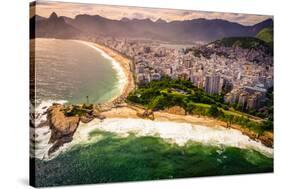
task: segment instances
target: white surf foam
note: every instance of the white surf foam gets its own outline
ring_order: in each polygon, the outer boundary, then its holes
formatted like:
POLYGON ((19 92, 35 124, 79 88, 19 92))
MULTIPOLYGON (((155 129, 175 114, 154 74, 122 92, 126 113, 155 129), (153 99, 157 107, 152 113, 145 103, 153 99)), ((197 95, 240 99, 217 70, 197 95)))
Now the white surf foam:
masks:
MULTIPOLYGON (((185 145, 189 141, 199 142, 206 145, 214 145, 219 146, 223 145, 232 147, 236 147, 242 149, 252 149, 260 152, 265 155, 269 157, 273 157, 273 149, 265 146, 260 142, 252 140, 247 136, 242 134, 240 131, 232 129, 227 129, 223 127, 209 127, 197 125, 192 125, 188 123, 165 122, 137 119, 120 119, 115 118, 113 119, 106 119, 102 122, 92 122, 88 124, 83 126, 86 132, 90 132, 96 129, 115 133, 122 137, 127 137, 130 133, 134 133, 138 136, 158 136, 166 140, 177 144, 181 146, 185 145)), ((82 138, 87 139, 87 135, 83 133, 78 137, 82 138)))
POLYGON ((269 157, 273 157, 273 149, 265 146, 260 142, 252 140, 247 136, 242 134, 240 131, 232 129, 227 129, 223 127, 209 127, 197 125, 193 125, 188 123, 183 123, 155 121, 129 118, 128 119, 120 118, 109 118, 102 121, 96 119, 87 124, 80 123, 78 128, 73 137, 73 141, 65 144, 54 153, 48 156, 48 151, 52 144, 48 144, 51 133, 49 127, 36 128, 35 131, 36 136, 35 151, 35 157, 44 160, 49 160, 70 149, 77 144, 81 144, 94 143, 103 138, 98 136, 92 137, 88 136, 92 131, 97 130, 105 131, 114 133, 121 137, 127 137, 130 133, 134 133, 137 137, 142 136, 156 136, 162 138, 168 142, 175 143, 181 146, 185 145, 188 141, 198 142, 205 145, 222 146, 236 147, 242 149, 251 149, 259 152, 269 157))
POLYGON ((45 113, 50 106, 54 103, 64 104, 68 102, 64 100, 48 100, 46 101, 42 101, 35 109, 35 128, 30 128, 30 139, 31 137, 30 146, 30 155, 31 157, 35 157, 39 159, 49 158, 48 155, 48 151, 52 145, 48 143, 51 136, 51 131, 48 125, 46 123, 45 126, 39 127, 39 125, 46 122, 47 120, 47 114, 45 113))

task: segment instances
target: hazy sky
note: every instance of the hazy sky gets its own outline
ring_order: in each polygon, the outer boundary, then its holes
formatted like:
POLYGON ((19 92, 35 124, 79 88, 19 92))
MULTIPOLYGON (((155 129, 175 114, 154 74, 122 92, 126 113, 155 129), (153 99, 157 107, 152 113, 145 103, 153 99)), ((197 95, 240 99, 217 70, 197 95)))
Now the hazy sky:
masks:
POLYGON ((230 13, 211 12, 195 11, 168 9, 142 8, 137 7, 115 6, 104 5, 90 4, 68 3, 56 2, 52 2, 39 1, 37 4, 36 14, 41 16, 48 17, 52 12, 56 12, 60 16, 65 16, 73 18, 77 15, 80 14, 99 15, 111 19, 115 19, 119 20, 125 17, 132 19, 133 18, 143 19, 148 18, 154 21, 160 18, 167 21, 180 20, 187 20, 199 18, 214 19, 223 19, 239 23, 245 25, 252 25, 260 22, 264 20, 273 17, 269 16, 261 15, 230 13))

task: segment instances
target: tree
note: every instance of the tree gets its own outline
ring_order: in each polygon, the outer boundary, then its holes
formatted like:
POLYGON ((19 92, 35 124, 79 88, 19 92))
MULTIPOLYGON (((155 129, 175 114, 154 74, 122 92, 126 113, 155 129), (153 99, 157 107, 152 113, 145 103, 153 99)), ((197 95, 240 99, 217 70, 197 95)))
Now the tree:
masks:
POLYGON ((227 127, 230 127, 232 124, 234 120, 234 116, 233 115, 229 115, 226 117, 227 127))
POLYGON ((192 114, 193 109, 194 111, 195 105, 191 103, 186 103, 185 106, 185 108, 184 108, 186 112, 189 112, 187 113, 192 114))
POLYGON ((271 131, 273 131, 273 122, 269 120, 265 120, 267 121, 263 121, 262 125, 264 128, 264 130, 271 131))
POLYGON ((211 106, 208 112, 211 116, 215 117, 219 116, 219 111, 217 107, 217 105, 211 105, 211 106))

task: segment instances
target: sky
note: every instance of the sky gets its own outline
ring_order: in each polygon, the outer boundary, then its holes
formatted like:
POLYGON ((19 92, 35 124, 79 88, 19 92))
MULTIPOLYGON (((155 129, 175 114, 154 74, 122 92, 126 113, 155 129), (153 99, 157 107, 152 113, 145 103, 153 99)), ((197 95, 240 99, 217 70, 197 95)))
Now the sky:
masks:
POLYGON ((56 12, 58 16, 65 16, 73 18, 77 15, 82 14, 95 15, 99 15, 110 19, 119 20, 125 17, 131 19, 135 18, 140 19, 146 19, 148 18, 154 21, 160 18, 168 22, 176 20, 188 20, 200 18, 211 19, 222 19, 227 20, 232 22, 236 22, 245 25, 253 25, 260 22, 272 17, 271 16, 263 15, 246 14, 236 13, 209 12, 201 11, 192 11, 186 10, 168 9, 146 8, 138 7, 114 6, 95 4, 69 3, 40 1, 38 1, 36 9, 36 14, 45 17, 49 17, 52 12, 56 12))

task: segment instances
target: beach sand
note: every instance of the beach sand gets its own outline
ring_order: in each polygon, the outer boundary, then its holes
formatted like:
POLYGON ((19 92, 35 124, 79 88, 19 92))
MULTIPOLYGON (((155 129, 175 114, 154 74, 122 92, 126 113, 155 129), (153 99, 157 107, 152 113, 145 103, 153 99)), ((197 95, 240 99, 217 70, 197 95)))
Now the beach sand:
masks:
MULTIPOLYGON (((142 119, 137 114, 138 112, 142 112, 145 110, 140 107, 124 103, 124 101, 131 91, 135 89, 132 66, 132 61, 114 50, 99 44, 95 43, 94 42, 94 46, 101 50, 112 58, 118 63, 119 63, 127 79, 123 88, 123 90, 120 96, 118 96, 112 100, 113 104, 124 104, 124 107, 111 108, 107 111, 102 112, 101 114, 108 118, 135 118, 142 119)), ((197 125, 211 127, 223 127, 235 129, 241 131, 245 135, 249 136, 251 139, 260 141, 267 146, 273 146, 273 132, 265 132, 261 135, 258 135, 253 131, 247 128, 243 127, 239 125, 233 124, 231 126, 227 126, 227 123, 213 118, 195 115, 179 115, 175 114, 165 111, 158 111, 154 113, 154 121, 170 121, 182 123, 189 123, 193 125, 197 125)))
MULTIPOLYGON (((243 127, 239 125, 233 124, 231 126, 227 126, 227 123, 219 120, 208 117, 201 116, 195 115, 180 115, 168 113, 165 111, 157 111, 155 112, 154 113, 154 121, 169 121, 181 123, 189 123, 195 126, 197 125, 209 127, 221 127, 230 128, 241 131, 242 134, 246 135, 250 138, 254 140, 260 141, 265 145, 271 147, 272 147, 273 139, 273 133, 269 132, 265 132, 261 135, 258 136, 256 133, 247 128, 243 127)), ((107 118, 133 118, 142 119, 137 114, 138 112, 142 112, 145 110, 138 107, 130 105, 125 105, 127 106, 121 107, 113 108, 110 110, 100 113, 103 115, 107 118)))
POLYGON ((107 47, 94 43, 94 46, 101 50, 115 60, 121 67, 126 77, 126 81, 120 96, 117 97, 112 100, 114 103, 118 103, 121 102, 126 99, 130 92, 135 89, 135 87, 133 75, 133 71, 131 67, 132 65, 132 61, 119 53, 107 47))

